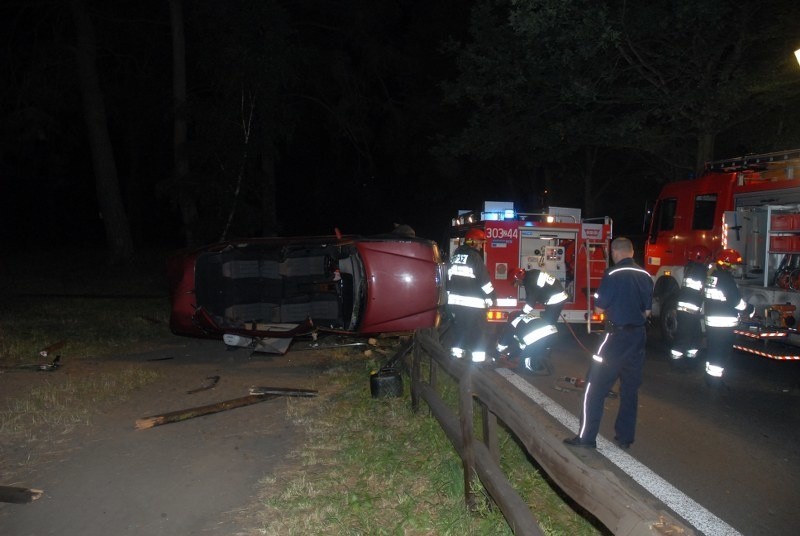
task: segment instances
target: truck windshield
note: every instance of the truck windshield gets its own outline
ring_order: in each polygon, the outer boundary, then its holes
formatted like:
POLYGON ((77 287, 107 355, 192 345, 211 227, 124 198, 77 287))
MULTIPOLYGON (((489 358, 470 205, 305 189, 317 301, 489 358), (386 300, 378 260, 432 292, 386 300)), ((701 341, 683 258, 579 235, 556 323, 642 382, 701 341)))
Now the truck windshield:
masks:
POLYGON ((713 228, 714 220, 714 215, 716 210, 717 200, 717 194, 702 194, 695 197, 694 212, 692 226, 692 230, 709 230, 713 228))
POLYGON ((677 202, 676 198, 666 198, 661 200, 657 203, 653 218, 653 223, 651 227, 651 233, 650 238, 651 242, 655 242, 657 236, 660 231, 669 231, 674 229, 675 215, 677 202))

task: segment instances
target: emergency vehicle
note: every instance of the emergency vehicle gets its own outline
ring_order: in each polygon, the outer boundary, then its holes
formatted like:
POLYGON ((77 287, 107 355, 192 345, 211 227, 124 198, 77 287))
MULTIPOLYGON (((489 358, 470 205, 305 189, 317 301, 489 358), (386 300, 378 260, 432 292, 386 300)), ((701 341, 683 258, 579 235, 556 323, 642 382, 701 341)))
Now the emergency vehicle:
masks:
POLYGON ((800 149, 708 162, 700 178, 665 184, 654 207, 645 248, 645 268, 653 277, 655 282, 653 312, 667 341, 671 340, 676 330, 676 295, 682 281, 687 249, 699 245, 707 247, 714 257, 723 248, 732 248, 741 254, 744 263, 734 267, 734 274, 743 299, 756 308, 753 320, 742 321, 736 331, 740 336, 734 348, 768 358, 782 360, 800 360, 800 338, 797 331, 796 312, 800 304, 800 149))
MULTIPOLYGON (((480 211, 461 210, 452 221, 449 250, 451 255, 461 242, 468 229, 479 228, 485 232, 486 238, 484 257, 497 297, 495 305, 487 310, 487 319, 491 324, 508 322, 509 315, 522 309, 525 304, 525 289, 514 287, 513 272, 516 268, 544 270, 560 280, 569 297, 562 311, 561 322, 584 323, 588 332, 602 323, 602 318, 593 314, 593 296, 609 263, 609 246, 612 235, 612 222, 610 218, 582 219, 580 209, 557 207, 551 207, 539 213, 516 212, 513 202, 486 201, 480 211)), ((541 312, 542 306, 533 306, 541 312)))

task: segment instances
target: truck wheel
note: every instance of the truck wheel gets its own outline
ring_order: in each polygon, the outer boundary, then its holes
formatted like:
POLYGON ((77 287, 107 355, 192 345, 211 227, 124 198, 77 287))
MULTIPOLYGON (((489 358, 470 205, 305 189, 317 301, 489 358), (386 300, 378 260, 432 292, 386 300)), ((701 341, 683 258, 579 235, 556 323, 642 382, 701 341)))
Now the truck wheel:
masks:
POLYGON ((661 309, 659 318, 661 335, 662 342, 666 345, 672 345, 675 339, 678 327, 677 312, 677 301, 675 298, 671 298, 665 301, 661 309))

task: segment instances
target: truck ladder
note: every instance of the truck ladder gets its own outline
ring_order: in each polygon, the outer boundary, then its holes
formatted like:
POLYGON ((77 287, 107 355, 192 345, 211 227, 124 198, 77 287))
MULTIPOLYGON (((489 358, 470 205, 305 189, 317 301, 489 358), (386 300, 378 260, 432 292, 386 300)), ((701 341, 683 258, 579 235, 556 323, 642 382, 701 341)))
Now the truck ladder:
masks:
POLYGON ((597 289, 602 279, 602 275, 609 266, 609 241, 587 239, 582 241, 581 248, 585 250, 586 266, 586 287, 587 299, 586 322, 587 333, 592 333, 593 297, 593 289, 597 289), (596 248, 600 248, 603 254, 601 258, 594 258, 592 253, 596 248), (599 276, 593 276, 593 269, 598 263, 602 265, 602 270, 598 270, 599 276))
POLYGON ((800 150, 791 150, 789 151, 784 151, 761 154, 753 154, 739 157, 707 162, 705 165, 706 171, 723 171, 728 172, 750 170, 763 170, 778 164, 785 164, 781 167, 789 167, 796 166, 800 155, 800 150))

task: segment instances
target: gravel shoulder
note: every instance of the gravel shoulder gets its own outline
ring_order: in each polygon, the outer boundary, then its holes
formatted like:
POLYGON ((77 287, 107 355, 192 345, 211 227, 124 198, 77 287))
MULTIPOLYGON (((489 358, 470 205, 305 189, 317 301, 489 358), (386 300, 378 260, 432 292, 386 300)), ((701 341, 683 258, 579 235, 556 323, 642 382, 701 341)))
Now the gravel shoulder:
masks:
POLYGON ((303 444, 302 431, 290 419, 294 405, 315 404, 318 398, 279 397, 253 405, 142 430, 135 430, 136 419, 247 396, 250 386, 268 386, 318 390, 322 397, 328 388, 322 374, 331 359, 327 350, 292 351, 282 356, 253 354, 244 349, 229 352, 220 341, 169 337, 156 350, 97 361, 63 359, 64 365, 56 372, 0 374, 2 399, 40 382, 58 382, 67 377, 134 364, 159 371, 160 379, 101 409, 89 424, 22 443, 0 440, 0 484, 44 489, 43 497, 26 505, 0 503, 0 533, 22 536, 61 535, 249 535, 258 533, 255 521, 257 482, 294 463, 289 454, 303 444), (221 376, 214 388, 191 394, 186 392, 201 386, 209 376, 221 376))

